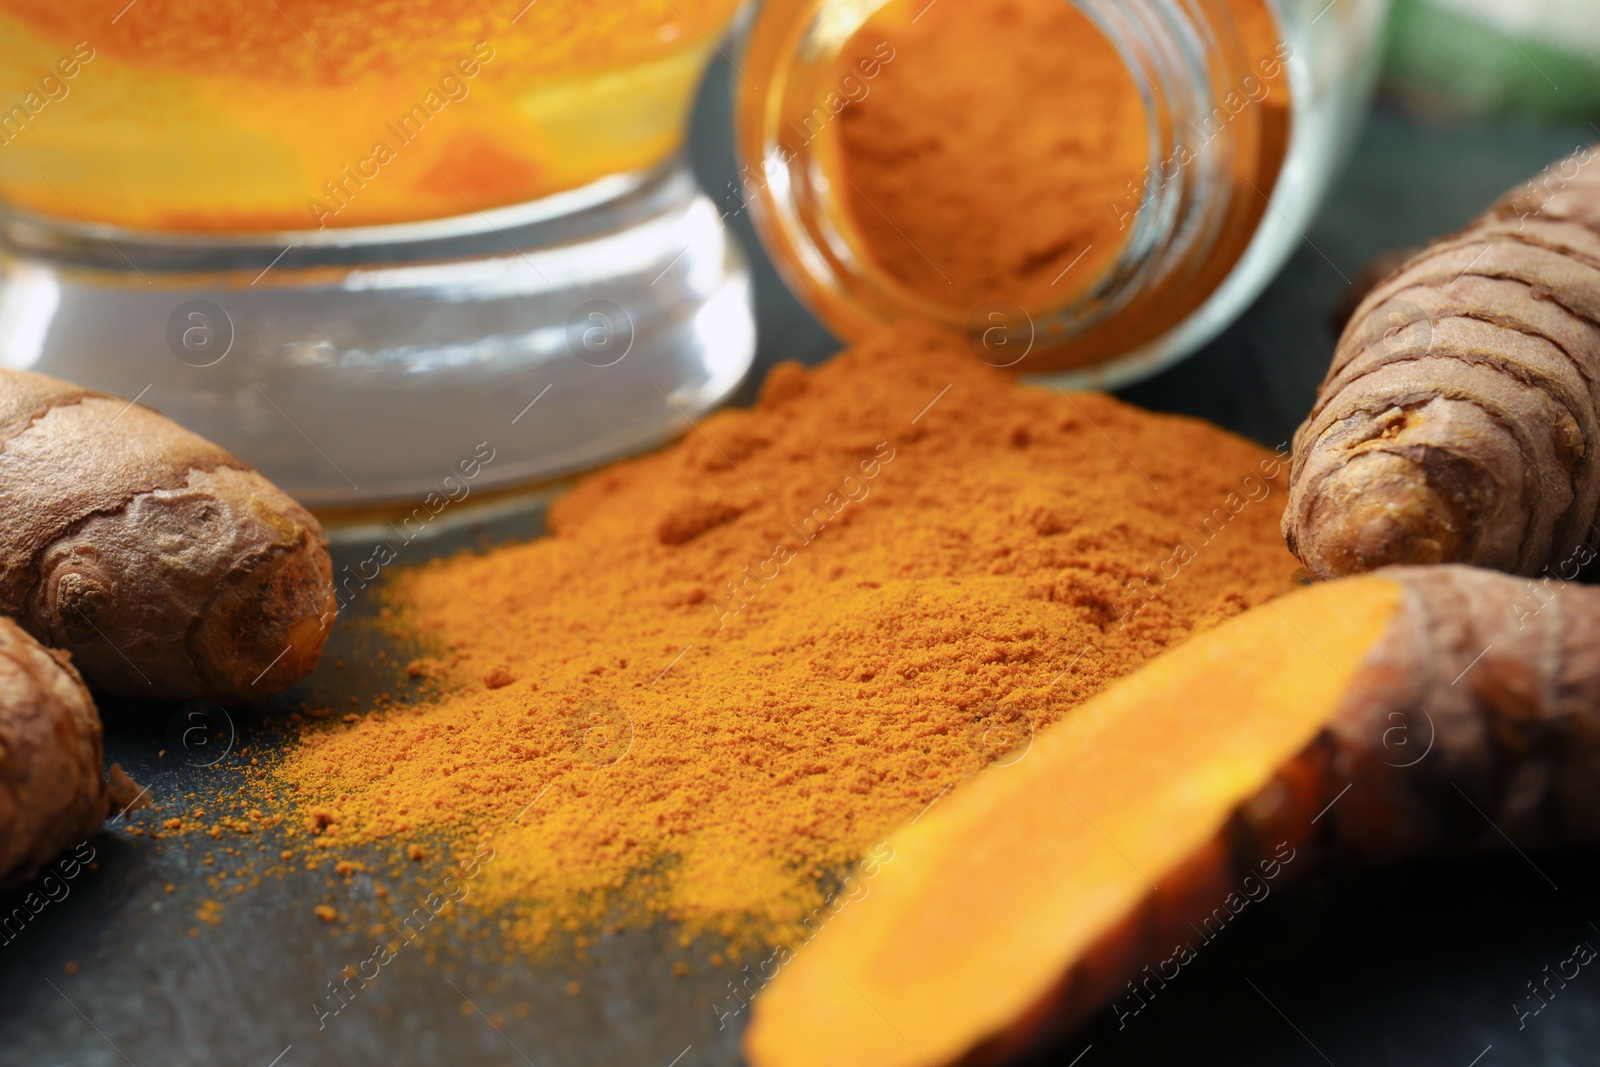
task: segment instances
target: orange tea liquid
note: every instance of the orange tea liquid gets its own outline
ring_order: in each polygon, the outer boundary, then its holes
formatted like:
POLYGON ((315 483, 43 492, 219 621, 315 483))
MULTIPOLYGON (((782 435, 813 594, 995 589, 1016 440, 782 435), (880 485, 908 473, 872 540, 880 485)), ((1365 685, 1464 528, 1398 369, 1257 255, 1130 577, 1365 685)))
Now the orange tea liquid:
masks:
POLYGON ((29 211, 65 219, 158 230, 211 231, 348 227, 462 215, 575 188, 609 174, 649 168, 680 145, 692 96, 715 41, 740 0, 498 0, 480 6, 452 0, 95 0, 0 0, 0 199, 29 211))

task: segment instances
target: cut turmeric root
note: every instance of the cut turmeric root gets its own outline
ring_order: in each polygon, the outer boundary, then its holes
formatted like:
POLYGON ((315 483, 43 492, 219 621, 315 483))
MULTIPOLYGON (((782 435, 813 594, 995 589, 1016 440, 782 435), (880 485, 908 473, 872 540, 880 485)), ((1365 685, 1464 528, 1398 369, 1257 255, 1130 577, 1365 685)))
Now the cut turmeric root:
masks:
POLYGON ((1286 880, 1330 856, 1395 857, 1455 843, 1502 840, 1489 821, 1523 845, 1600 840, 1600 593, 1567 586, 1535 612, 1511 610, 1525 599, 1523 582, 1463 566, 1395 570, 1302 590, 1197 637, 1115 685, 1040 736, 1027 759, 984 772, 890 839, 894 860, 883 865, 867 899, 844 911, 756 999, 745 1050, 756 1067, 910 1067, 1001 1061, 1155 981, 1164 981, 1262 880, 1286 880))

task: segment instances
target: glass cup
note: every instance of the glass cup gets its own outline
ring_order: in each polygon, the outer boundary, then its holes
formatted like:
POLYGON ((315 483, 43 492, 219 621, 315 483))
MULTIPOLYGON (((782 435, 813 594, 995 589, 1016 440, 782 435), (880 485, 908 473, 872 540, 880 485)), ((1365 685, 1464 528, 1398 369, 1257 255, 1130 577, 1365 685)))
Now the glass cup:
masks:
POLYGON ((545 479, 651 445, 730 394, 749 368, 755 342, 744 259, 688 173, 680 151, 694 89, 739 0, 521 0, 473 13, 451 0, 121 0, 94 12, 43 0, 0 0, 0 238, 0 365, 46 372, 154 406, 257 466, 300 500, 325 507, 419 500, 472 462, 478 488, 545 479))

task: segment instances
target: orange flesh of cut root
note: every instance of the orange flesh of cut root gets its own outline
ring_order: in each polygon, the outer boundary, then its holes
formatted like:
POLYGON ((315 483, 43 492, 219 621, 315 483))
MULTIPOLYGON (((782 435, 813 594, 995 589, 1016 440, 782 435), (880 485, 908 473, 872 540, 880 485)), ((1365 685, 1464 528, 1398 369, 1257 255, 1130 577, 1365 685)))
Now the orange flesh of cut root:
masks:
POLYGON ((757 999, 745 1050, 757 1067, 924 1067, 952 1062, 1029 1014, 1106 933, 1135 917, 1156 886, 1214 841, 1236 810, 1271 782, 1276 771, 1306 749, 1338 709, 1349 682, 1401 609, 1403 589, 1386 578, 1365 578, 1303 589, 1200 635, 1115 685, 1045 732, 1022 762, 982 772, 889 840, 895 852, 872 883, 869 896, 841 913, 757 999))

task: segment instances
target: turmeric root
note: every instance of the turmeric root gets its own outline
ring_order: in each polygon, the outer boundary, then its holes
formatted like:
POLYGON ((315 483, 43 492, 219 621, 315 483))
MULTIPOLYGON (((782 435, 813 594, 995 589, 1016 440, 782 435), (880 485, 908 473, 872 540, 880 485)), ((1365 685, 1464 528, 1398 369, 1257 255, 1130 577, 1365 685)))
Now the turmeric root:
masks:
POLYGON ((0 371, 0 614, 12 616, 45 644, 68 650, 88 680, 110 693, 140 699, 208 698, 227 703, 258 704, 305 675, 315 665, 335 611, 328 543, 311 515, 247 465, 147 408, 27 372, 0 371))
POLYGON ((1520 619, 1508 607, 1523 600, 1522 582, 1465 566, 1397 569, 1300 590, 1191 639, 1110 688, 1038 737, 1030 754, 1016 765, 984 771, 888 840, 894 861, 882 865, 867 898, 836 915, 756 999, 745 1050, 755 1067, 909 1067, 1001 1061, 1122 998, 1134 1006, 1135 979, 1169 981, 1263 879, 1287 880, 1324 859, 1391 858, 1452 845, 1517 841, 1521 847, 1600 841, 1600 592, 1569 585, 1520 619))
POLYGON ((61 851, 93 834, 108 813, 108 787, 102 777, 101 722, 86 687, 65 654, 45 649, 9 619, 0 618, 0 888, 24 881, 61 851))
POLYGON ((1592 148, 1548 169, 1541 181, 1509 195, 1465 230, 1422 251, 1368 294, 1346 328, 1313 410, 1296 435, 1284 535, 1303 563, 1319 577, 1345 576, 1392 564, 1464 562, 1530 576, 1552 566, 1560 577, 1574 577, 1600 539, 1600 161, 1592 148))

